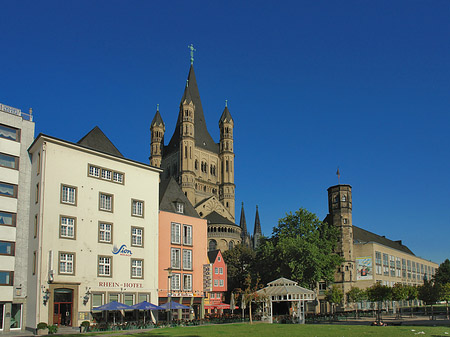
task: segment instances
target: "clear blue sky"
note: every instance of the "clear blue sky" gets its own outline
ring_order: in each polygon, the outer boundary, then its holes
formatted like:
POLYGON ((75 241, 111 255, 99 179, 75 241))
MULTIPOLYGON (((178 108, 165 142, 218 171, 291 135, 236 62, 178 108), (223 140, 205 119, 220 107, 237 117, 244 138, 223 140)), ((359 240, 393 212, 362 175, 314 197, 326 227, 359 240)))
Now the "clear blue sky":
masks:
POLYGON ((150 134, 149 127, 158 103, 166 126, 166 143, 172 135, 189 67, 188 44, 193 43, 196 49, 194 65, 208 127, 214 139, 218 141, 218 122, 226 98, 235 122, 235 162, 237 219, 244 200, 248 226, 253 230, 255 205, 259 205, 263 233, 270 236, 279 218, 303 206, 323 219, 327 213, 327 187, 337 184, 336 167, 340 167, 341 183, 353 185, 353 224, 395 240, 401 239, 417 255, 439 263, 450 256, 450 135, 450 1, 361 1, 352 1, 90 1, 2 1, 0 5, 0 102, 25 110, 33 106, 37 131, 75 142, 97 124, 126 157, 148 163, 150 134))

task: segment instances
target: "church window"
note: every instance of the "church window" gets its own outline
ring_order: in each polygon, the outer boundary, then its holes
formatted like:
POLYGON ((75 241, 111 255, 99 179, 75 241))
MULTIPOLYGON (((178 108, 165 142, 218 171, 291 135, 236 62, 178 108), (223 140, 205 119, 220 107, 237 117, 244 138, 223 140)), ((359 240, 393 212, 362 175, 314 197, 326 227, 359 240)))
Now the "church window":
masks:
POLYGON ((226 203, 226 207, 229 207, 229 203, 227 201, 226 203))
POLYGON ((198 160, 195 160, 195 170, 198 170, 198 160))
POLYGON ((227 159, 226 164, 226 172, 230 171, 229 170, 229 163, 227 159))
POLYGON ((187 150, 187 146, 185 146, 185 158, 187 158, 188 151, 187 150))
POLYGON ((343 221, 344 224, 347 224, 348 223, 348 219, 346 218, 344 218, 343 221))
POLYGON ((211 240, 209 241, 208 250, 211 251, 216 250, 217 248, 217 244, 216 240, 211 240))
POLYGON ((333 198, 333 202, 336 203, 339 201, 338 196, 339 195, 335 195, 333 198))
POLYGON ((342 196, 341 201, 346 202, 347 200, 347 198, 345 194, 343 195, 342 196))

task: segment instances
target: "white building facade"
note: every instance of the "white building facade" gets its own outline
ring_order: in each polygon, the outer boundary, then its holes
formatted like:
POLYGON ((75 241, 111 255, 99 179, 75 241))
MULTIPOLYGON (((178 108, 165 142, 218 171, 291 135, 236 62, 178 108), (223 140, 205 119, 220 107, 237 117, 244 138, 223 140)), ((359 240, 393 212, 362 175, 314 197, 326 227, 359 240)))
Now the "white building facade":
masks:
POLYGON ((114 300, 131 305, 145 300, 156 302, 158 298, 158 221, 159 169, 124 158, 97 127, 77 143, 73 143, 40 134, 29 149, 32 159, 31 186, 32 195, 30 219, 29 280, 29 294, 28 309, 30 313, 27 317, 27 329, 35 329, 38 322, 78 327, 83 320, 92 320, 91 309, 114 300))
POLYGON ((27 279, 28 253, 27 255, 30 188, 30 178, 31 164, 27 150, 34 138, 34 131, 35 127, 30 114, 24 113, 19 109, 4 105, 0 103, 0 332, 5 332, 24 329, 23 321, 26 315, 27 279))

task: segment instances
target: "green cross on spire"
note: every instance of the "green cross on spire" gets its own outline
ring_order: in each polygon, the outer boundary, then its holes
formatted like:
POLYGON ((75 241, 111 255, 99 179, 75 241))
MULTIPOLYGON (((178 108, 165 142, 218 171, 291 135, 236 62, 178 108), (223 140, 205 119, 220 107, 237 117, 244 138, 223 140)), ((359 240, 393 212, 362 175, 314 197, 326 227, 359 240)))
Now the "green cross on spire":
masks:
POLYGON ((191 65, 193 65, 194 59, 194 51, 196 51, 196 49, 194 49, 194 47, 192 43, 190 43, 192 44, 187 47, 190 49, 190 59, 191 65))

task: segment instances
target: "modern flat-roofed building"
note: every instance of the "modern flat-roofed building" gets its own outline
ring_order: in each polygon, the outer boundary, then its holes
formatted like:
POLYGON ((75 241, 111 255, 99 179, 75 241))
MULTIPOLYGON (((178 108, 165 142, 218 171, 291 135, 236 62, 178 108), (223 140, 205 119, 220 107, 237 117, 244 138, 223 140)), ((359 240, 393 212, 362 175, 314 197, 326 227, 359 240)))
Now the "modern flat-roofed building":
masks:
POLYGON ((71 142, 40 134, 28 150, 32 158, 29 260, 28 305, 27 328, 35 329, 38 322, 78 327, 82 321, 92 319, 90 313, 93 308, 112 301, 117 301, 130 305, 143 301, 156 302, 158 298, 158 197, 160 169, 125 158, 99 128, 95 127, 77 143, 71 142))
POLYGON ((0 103, 0 331, 7 332, 11 330, 19 330, 24 329, 24 321, 26 314, 28 256, 27 252, 28 242, 28 231, 30 199, 30 178, 31 164, 27 150, 34 138, 35 127, 30 110, 30 114, 24 113, 20 110, 0 103))

